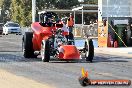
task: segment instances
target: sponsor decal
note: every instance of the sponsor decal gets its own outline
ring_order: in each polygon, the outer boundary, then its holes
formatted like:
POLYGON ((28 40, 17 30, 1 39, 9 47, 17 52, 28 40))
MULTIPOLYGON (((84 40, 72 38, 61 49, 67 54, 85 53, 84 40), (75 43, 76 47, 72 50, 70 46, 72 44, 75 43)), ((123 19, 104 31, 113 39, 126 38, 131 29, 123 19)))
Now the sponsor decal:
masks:
POLYGON ((83 67, 82 69, 82 75, 83 76, 79 77, 79 83, 83 86, 88 86, 92 85, 101 86, 103 85, 108 86, 112 86, 110 85, 115 86, 127 86, 131 85, 131 81, 130 80, 122 79, 106 80, 93 80, 89 78, 88 77, 89 73, 88 75, 88 71, 85 71, 83 67))

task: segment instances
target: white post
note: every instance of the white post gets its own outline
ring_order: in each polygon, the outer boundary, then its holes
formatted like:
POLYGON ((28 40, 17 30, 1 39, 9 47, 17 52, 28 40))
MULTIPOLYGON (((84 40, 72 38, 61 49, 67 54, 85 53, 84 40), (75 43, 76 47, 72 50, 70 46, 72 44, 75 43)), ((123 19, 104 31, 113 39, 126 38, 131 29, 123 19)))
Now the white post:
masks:
POLYGON ((74 26, 75 24, 75 10, 74 12, 74 26))
POLYGON ((36 0, 32 0, 32 22, 35 22, 36 8, 36 0))
POLYGON ((82 27, 83 25, 83 18, 84 16, 83 11, 83 7, 82 10, 82 27))
POLYGON ((74 10, 74 35, 76 35, 76 31, 75 20, 75 14, 76 14, 74 10))
POLYGON ((84 18, 83 7, 82 5, 82 24, 81 35, 83 38, 83 30, 84 18))
POLYGON ((102 6, 103 8, 102 0, 98 0, 98 22, 101 22, 102 20, 102 6))
POLYGON ((108 25, 108 21, 109 13, 109 1, 107 0, 107 23, 108 25))
POLYGON ((40 17, 40 13, 39 16, 39 23, 41 21, 40 17))
POLYGON ((1 14, 2 9, 0 7, 0 16, 1 14))

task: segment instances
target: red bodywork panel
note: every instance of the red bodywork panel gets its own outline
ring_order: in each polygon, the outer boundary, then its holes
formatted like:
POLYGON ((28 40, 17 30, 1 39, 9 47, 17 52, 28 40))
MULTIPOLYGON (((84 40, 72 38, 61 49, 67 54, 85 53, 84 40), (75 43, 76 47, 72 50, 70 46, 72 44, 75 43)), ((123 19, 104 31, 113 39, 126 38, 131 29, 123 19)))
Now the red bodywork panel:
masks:
MULTIPOLYGON (((40 51, 41 49, 41 43, 43 39, 45 40, 52 36, 53 34, 52 30, 53 31, 56 31, 57 28, 61 28, 63 27, 59 26, 61 24, 54 24, 54 26, 50 27, 45 27, 41 26, 39 22, 35 22, 31 24, 31 27, 33 31, 33 37, 32 41, 33 43, 33 47, 34 51, 40 51)), ((63 32, 63 35, 69 35, 67 33, 63 32)))
MULTIPOLYGON (((33 39, 32 37, 33 47, 34 51, 40 51, 41 49, 41 44, 42 40, 46 40, 47 39, 53 35, 53 31, 52 33, 53 29, 55 32, 58 27, 44 27, 39 24, 39 22, 34 22, 36 23, 32 23, 31 27, 33 31, 33 39)), ((74 59, 72 60, 76 59, 80 59, 80 55, 79 50, 75 47, 77 46, 71 45, 63 45, 62 47, 64 51, 64 52, 59 54, 59 59, 65 60, 69 60, 74 59)), ((67 33, 63 33, 65 35, 69 35, 67 33)))
POLYGON ((73 59, 80 59, 80 55, 79 50, 75 47, 77 46, 71 45, 63 45, 62 47, 64 51, 63 54, 63 59, 61 54, 61 58, 60 59, 70 60, 73 59))
POLYGON ((31 27, 33 31, 33 40, 32 38, 33 45, 33 49, 36 51, 40 51, 41 49, 41 43, 43 39, 45 40, 49 38, 51 35, 52 37, 52 30, 55 30, 57 28, 53 27, 44 27, 39 24, 39 22, 34 22, 36 23, 32 23, 31 27))

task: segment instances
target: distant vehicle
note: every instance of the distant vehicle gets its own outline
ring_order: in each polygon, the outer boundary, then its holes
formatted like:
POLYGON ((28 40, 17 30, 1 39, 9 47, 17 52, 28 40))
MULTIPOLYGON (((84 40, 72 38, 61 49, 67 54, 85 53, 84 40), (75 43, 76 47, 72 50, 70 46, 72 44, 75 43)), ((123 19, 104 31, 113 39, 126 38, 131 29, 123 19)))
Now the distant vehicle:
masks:
POLYGON ((3 34, 5 35, 9 35, 7 34, 12 33, 21 34, 21 30, 19 24, 17 23, 11 22, 7 22, 3 27, 3 34))
POLYGON ((3 32, 3 28, 1 27, 3 27, 3 23, 0 23, 0 34, 4 33, 3 32))

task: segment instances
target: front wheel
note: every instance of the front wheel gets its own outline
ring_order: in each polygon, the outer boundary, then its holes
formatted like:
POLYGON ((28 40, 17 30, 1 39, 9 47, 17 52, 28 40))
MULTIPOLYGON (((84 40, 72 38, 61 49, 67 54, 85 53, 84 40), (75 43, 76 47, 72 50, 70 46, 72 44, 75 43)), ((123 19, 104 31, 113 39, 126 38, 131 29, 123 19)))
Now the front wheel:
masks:
POLYGON ((92 39, 88 40, 86 40, 85 43, 85 47, 84 45, 85 49, 85 53, 86 61, 88 61, 92 62, 94 55, 94 47, 92 39))
POLYGON ((49 40, 42 40, 41 47, 41 53, 42 61, 45 62, 49 62, 50 58, 50 49, 49 40))

